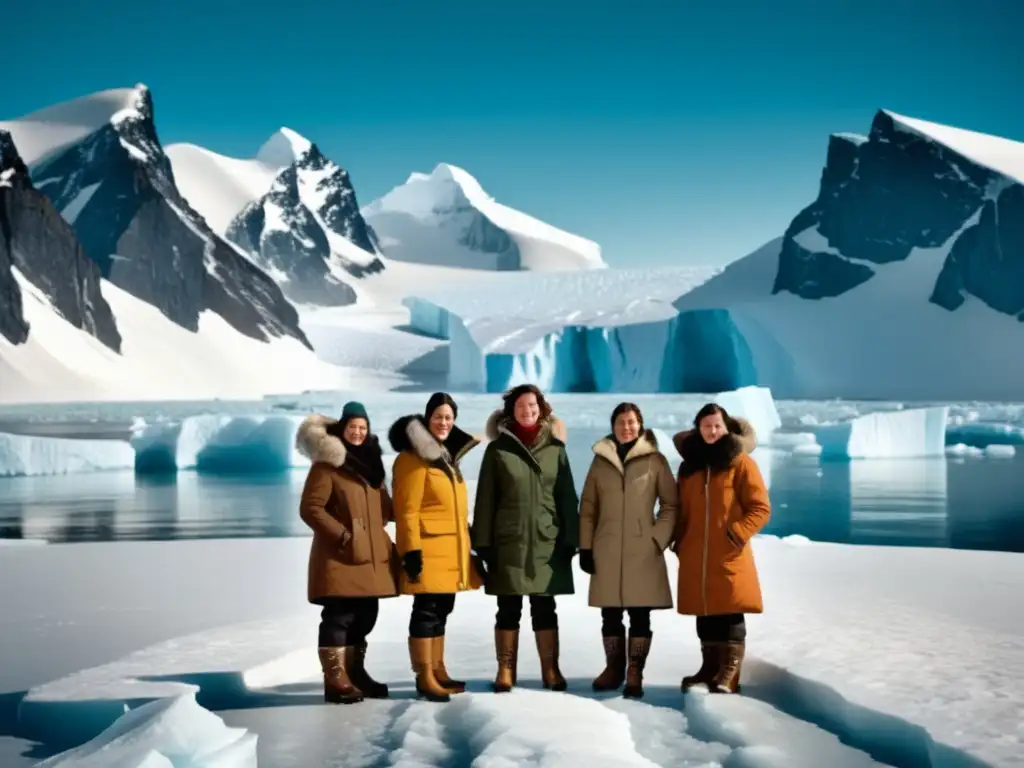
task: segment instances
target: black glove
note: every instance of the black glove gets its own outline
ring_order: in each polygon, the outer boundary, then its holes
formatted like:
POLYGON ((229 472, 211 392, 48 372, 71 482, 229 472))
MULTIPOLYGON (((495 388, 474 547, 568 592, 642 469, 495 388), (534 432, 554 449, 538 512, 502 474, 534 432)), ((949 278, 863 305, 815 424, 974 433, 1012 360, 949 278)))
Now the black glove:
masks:
POLYGON ((595 574, 595 567, 592 550, 588 549, 582 549, 579 554, 580 555, 579 560, 581 569, 588 574, 593 575, 595 574))
POLYGON ((483 563, 485 567, 489 570, 493 562, 493 550, 488 547, 479 547, 474 550, 473 555, 483 563))
POLYGON ((472 562, 482 580, 486 583, 488 572, 487 562, 481 555, 474 555, 472 558, 472 562))
POLYGON ((418 583, 423 567, 422 550, 409 550, 403 557, 402 566, 406 573, 411 583, 418 583))

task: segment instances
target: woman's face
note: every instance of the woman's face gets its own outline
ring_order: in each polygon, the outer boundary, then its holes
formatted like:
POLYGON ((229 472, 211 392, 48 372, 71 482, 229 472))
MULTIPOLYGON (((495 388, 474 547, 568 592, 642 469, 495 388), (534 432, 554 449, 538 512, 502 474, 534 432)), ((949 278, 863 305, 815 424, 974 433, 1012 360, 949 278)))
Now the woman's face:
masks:
POLYGON ((520 396, 516 401, 514 405, 514 417, 517 423, 524 427, 531 427, 538 423, 540 416, 540 408, 535 394, 529 392, 520 396))
POLYGON ((346 425, 343 434, 345 441, 352 445, 357 446, 362 444, 365 440, 368 434, 369 429, 367 420, 360 418, 351 418, 346 425))
POLYGON ((453 409, 448 404, 443 404, 435 409, 431 414, 428 424, 429 431, 434 437, 440 441, 444 441, 450 433, 455 422, 455 417, 453 409))
POLYGON ((716 442, 728 433, 728 430, 721 413, 717 412, 706 416, 701 420, 699 425, 700 433, 705 443, 712 444, 716 442))
POLYGON ((613 432, 616 439, 620 444, 628 443, 638 438, 641 426, 637 414, 633 411, 627 411, 618 415, 615 420, 613 427, 613 432))

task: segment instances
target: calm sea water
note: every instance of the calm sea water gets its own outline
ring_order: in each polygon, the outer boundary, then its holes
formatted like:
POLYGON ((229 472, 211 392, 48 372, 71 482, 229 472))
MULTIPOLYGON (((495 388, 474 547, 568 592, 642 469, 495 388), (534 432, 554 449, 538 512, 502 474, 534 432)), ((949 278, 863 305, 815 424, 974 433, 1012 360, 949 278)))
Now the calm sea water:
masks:
MULTIPOLYGON (((1024 459, 946 459, 832 462, 760 450, 756 456, 769 482, 774 514, 766 532, 778 535, 802 534, 813 540, 847 543, 999 550, 1024 552, 1024 459)), ((308 532, 297 511, 305 470, 271 475, 207 476, 186 472, 160 477, 137 476, 131 472, 97 473, 51 477, 0 479, 0 538, 41 538, 53 542, 307 536, 308 532)), ((570 436, 570 457, 577 485, 581 485, 592 456, 590 445, 604 433, 600 429, 574 429, 570 436)), ((483 452, 478 448, 467 457, 464 467, 468 479, 475 479, 483 452)))

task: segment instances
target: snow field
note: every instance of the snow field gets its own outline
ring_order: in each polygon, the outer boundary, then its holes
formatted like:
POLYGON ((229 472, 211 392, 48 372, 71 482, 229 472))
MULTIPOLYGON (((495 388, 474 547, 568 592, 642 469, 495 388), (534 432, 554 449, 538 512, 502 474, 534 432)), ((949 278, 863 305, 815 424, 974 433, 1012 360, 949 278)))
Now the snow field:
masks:
MULTIPOLYGON (((1021 558, 998 553, 841 546, 762 536, 753 541, 766 597, 766 614, 750 617, 743 697, 681 696, 677 681, 699 663, 693 620, 670 611, 655 611, 653 648, 647 672, 647 697, 640 703, 590 691, 589 681, 602 667, 599 611, 586 606, 586 576, 577 570, 577 596, 559 598, 563 671, 571 683, 568 695, 540 691, 538 663, 528 625, 520 643, 522 689, 509 696, 493 696, 487 686, 495 671, 490 631, 495 603, 480 591, 459 596, 449 629, 448 660, 451 673, 470 681, 469 693, 444 706, 414 701, 406 645, 409 598, 384 600, 368 658, 368 669, 393 688, 393 700, 342 708, 322 706, 315 647, 317 608, 303 604, 307 540, 55 546, 14 550, 1 557, 13 558, 27 585, 19 603, 0 597, 0 615, 17 648, 44 625, 36 605, 73 605, 67 616, 95 614, 114 632, 139 625, 133 613, 104 615, 101 605, 78 600, 80 594, 106 594, 110 605, 167 611, 169 594, 205 594, 206 601, 188 621, 238 617, 240 595, 267 594, 245 610, 265 616, 184 636, 167 626, 170 639, 47 682, 30 683, 14 729, 24 738, 45 738, 52 748, 69 747, 117 726, 124 711, 147 701, 191 696, 230 725, 258 736, 259 764, 278 766, 322 764, 365 765, 570 765, 602 752, 616 765, 860 766, 878 763, 902 766, 1014 765, 1024 746, 1024 700, 1015 683, 1024 677, 1024 619, 1009 606, 1024 572, 1021 558), (98 580, 86 563, 99 559, 112 571, 153 574, 148 586, 98 580), (54 595, 55 582, 31 578, 36 570, 60 575, 64 570, 92 574, 54 595), (219 585, 201 587, 216 565, 219 585), (290 594, 293 608, 280 613, 290 594), (168 576, 180 582, 169 592, 168 576)), ((74 643, 84 630, 71 623, 53 643, 74 643)))

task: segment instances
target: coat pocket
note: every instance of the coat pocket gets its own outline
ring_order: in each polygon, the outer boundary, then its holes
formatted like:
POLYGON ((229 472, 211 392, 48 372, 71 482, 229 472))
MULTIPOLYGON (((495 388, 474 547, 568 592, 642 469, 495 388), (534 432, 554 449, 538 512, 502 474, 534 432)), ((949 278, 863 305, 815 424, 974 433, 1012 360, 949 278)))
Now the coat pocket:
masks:
POLYGON ((351 539, 346 547, 349 561, 354 565, 360 565, 372 562, 372 553, 371 534, 366 525, 366 520, 357 519, 352 522, 351 539))
POLYGON ((456 534, 456 522, 453 516, 446 515, 430 516, 420 515, 420 526, 421 536, 450 536, 456 534))

